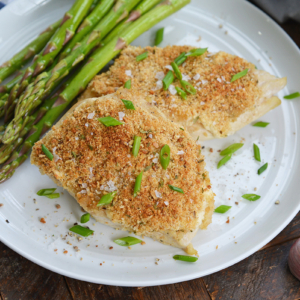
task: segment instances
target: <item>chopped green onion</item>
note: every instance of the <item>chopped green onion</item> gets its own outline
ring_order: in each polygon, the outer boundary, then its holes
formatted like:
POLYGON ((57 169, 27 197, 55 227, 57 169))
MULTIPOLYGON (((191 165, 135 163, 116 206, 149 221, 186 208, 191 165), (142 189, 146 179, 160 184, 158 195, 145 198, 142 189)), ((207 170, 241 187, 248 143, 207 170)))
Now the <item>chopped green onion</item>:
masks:
POLYGON ((187 52, 184 52, 182 53, 173 61, 179 66, 184 63, 187 58, 186 53, 187 52))
POLYGON ((261 162, 260 151, 259 147, 255 144, 253 144, 254 156, 257 161, 261 162))
POLYGON ((185 100, 187 99, 187 94, 180 88, 176 86, 175 88, 178 94, 185 100))
POLYGON ((233 154, 229 154, 225 156, 218 162, 217 169, 218 169, 225 164, 231 159, 232 155, 233 154))
POLYGON ((268 167, 268 163, 265 163, 263 166, 258 169, 258 175, 262 174, 268 167))
POLYGON ((138 193, 139 191, 140 193, 142 178, 143 174, 143 170, 137 177, 135 182, 134 191, 134 197, 136 197, 138 193))
POLYGON ((172 62, 171 65, 176 76, 179 80, 182 80, 182 75, 177 64, 174 62, 172 62))
POLYGON ((41 147, 42 149, 42 150, 44 153, 48 158, 48 159, 52 161, 54 156, 53 155, 46 147, 43 143, 41 147))
POLYGON ((84 214, 81 216, 81 221, 79 222, 83 223, 87 223, 90 219, 90 214, 88 213, 84 214))
POLYGON ((170 85, 171 84, 172 84, 174 80, 174 76, 172 71, 169 71, 165 76, 163 80, 163 84, 164 90, 167 90, 170 85))
POLYGON ((288 100, 293 99, 299 97, 300 97, 300 93, 298 92, 294 92, 296 93, 293 93, 289 95, 284 96, 284 99, 290 99, 288 100))
POLYGON ((50 188, 48 189, 42 189, 37 192, 37 195, 42 196, 44 196, 52 194, 56 189, 57 188, 50 188))
POLYGON ((121 99, 121 100, 124 104, 127 110, 128 109, 135 110, 135 109, 134 105, 132 101, 128 100, 121 99))
POLYGON ((246 69, 232 76, 231 81, 232 82, 233 82, 238 79, 245 76, 248 72, 248 69, 246 69))
POLYGON ((184 194, 184 191, 180 188, 173 186, 174 185, 169 185, 169 188, 174 191, 184 194))
POLYGON ((214 212, 218 213, 222 213, 222 214, 228 211, 231 207, 232 206, 223 205, 221 205, 215 209, 214 212))
POLYGON ((87 237, 93 234, 94 231, 84 227, 80 225, 76 225, 69 229, 69 230, 73 232, 82 236, 87 237))
POLYGON ((246 194, 242 195, 243 198, 250 201, 255 201, 261 198, 261 196, 254 194, 246 194))
POLYGON ((191 94, 195 95, 197 92, 196 90, 191 83, 187 82, 188 81, 181 80, 180 82, 183 87, 185 90, 186 91, 191 94))
POLYGON ((262 121, 258 122, 254 124, 253 125, 253 126, 258 127, 263 127, 263 128, 267 127, 267 125, 271 124, 267 122, 260 122, 262 121))
POLYGON ((124 86, 126 89, 130 89, 131 87, 131 79, 129 79, 129 80, 125 82, 124 86))
POLYGON ((230 154, 232 154, 241 148, 244 144, 242 143, 235 143, 231 145, 225 149, 220 152, 220 155, 223 156, 230 154))
POLYGON ((181 130, 184 131, 184 128, 180 127, 181 130))
POLYGON ((124 123, 110 116, 109 116, 107 117, 98 118, 99 123, 100 122, 107 127, 114 126, 122 125, 124 123))
POLYGON ((130 246, 141 243, 143 241, 139 239, 134 237, 128 236, 129 237, 125 237, 114 240, 115 243, 121 246, 130 246))
POLYGON ((112 201, 114 197, 117 193, 117 191, 115 191, 110 193, 109 193, 101 197, 100 201, 98 202, 97 206, 101 206, 103 205, 110 204, 112 201))
POLYGON ((137 157, 139 152, 141 141, 141 137, 137 136, 134 136, 134 140, 133 144, 132 151, 134 157, 137 157))
POLYGON ((148 56, 148 52, 145 52, 141 54, 136 57, 136 61, 141 61, 147 58, 148 56))
POLYGON ((163 40, 164 32, 164 28, 160 28, 156 33, 155 44, 155 46, 158 46, 163 40))
POLYGON ((60 197, 60 194, 58 193, 55 193, 47 195, 44 196, 50 199, 55 199, 60 197))
POLYGON ((195 262, 199 259, 197 257, 182 255, 174 255, 173 258, 174 260, 178 260, 188 262, 195 262))
POLYGON ((198 48, 196 49, 189 50, 191 51, 185 55, 187 56, 198 56, 202 55, 206 52, 208 48, 198 48))
POLYGON ((167 144, 163 146, 160 152, 160 162, 162 166, 163 169, 166 170, 170 162, 170 148, 167 144))

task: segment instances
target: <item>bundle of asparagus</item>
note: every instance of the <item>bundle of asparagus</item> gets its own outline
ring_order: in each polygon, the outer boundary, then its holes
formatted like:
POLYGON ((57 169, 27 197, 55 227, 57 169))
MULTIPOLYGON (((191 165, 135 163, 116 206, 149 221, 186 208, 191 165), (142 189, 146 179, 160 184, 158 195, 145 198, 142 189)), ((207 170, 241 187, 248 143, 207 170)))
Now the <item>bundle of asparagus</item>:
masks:
POLYGON ((3 80, 19 68, 27 60, 30 52, 31 57, 44 46, 31 65, 15 77, 12 81, 0 87, 0 117, 5 115, 5 123, 0 128, 0 138, 2 142, 0 149, 0 164, 4 164, 0 170, 0 184, 12 176, 17 168, 27 159, 29 151, 34 144, 54 123, 61 114, 84 89, 96 74, 125 47, 140 35, 162 20, 178 10, 190 2, 190 0, 169 0, 161 2, 161 0, 107 0, 98 1, 86 0, 76 0, 72 8, 67 12, 62 20, 53 24, 49 29, 0 68, 0 81, 3 80), (62 83, 59 91, 49 98, 52 92, 62 83), (76 67, 81 61, 86 63, 81 67, 76 67), (45 33, 49 39, 45 46, 45 33), (67 81, 63 82, 68 75, 67 81))

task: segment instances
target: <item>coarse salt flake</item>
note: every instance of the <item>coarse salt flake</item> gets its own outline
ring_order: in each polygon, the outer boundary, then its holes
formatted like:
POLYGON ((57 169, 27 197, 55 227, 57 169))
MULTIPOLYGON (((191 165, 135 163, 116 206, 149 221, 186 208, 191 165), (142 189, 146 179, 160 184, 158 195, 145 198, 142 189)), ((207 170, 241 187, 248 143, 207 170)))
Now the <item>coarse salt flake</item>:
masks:
POLYGON ((179 155, 183 155, 185 152, 182 150, 181 150, 176 153, 179 155))
POLYGON ((154 191, 157 198, 162 198, 162 197, 161 193, 156 190, 154 191))
POLYGON ((90 125, 87 123, 84 125, 87 127, 90 125))
POLYGON ((217 78, 217 81, 221 83, 222 82, 221 78, 217 78))
POLYGON ((147 136, 152 139, 154 137, 152 136, 154 135, 150 134, 147 136))
POLYGON ((54 147, 53 150, 54 161, 57 162, 58 160, 62 160, 60 156, 56 154, 56 149, 58 148, 54 147))
POLYGON ((170 70, 173 71, 173 69, 171 65, 166 65, 165 68, 170 70))
POLYGON ((168 89, 172 95, 178 94, 177 93, 175 86, 171 84, 168 89))
POLYGON ((191 77, 185 74, 182 74, 182 80, 188 81, 191 80, 191 77))
POLYGON ((93 119, 94 115, 95 117, 95 112, 91 112, 93 113, 89 113, 87 117, 87 119, 93 119))
POLYGON ((163 80, 165 76, 164 72, 162 71, 158 72, 157 71, 155 78, 159 80, 163 80))
POLYGON ((123 112, 118 112, 120 122, 121 121, 123 121, 124 116, 125 118, 125 113, 123 112))
POLYGON ((193 78, 195 80, 199 80, 200 78, 200 74, 197 73, 193 78))
POLYGON ((168 201, 164 201, 164 203, 167 207, 169 204, 169 202, 168 201))
POLYGON ((133 77, 132 74, 131 70, 125 70, 125 74, 130 77, 133 77))

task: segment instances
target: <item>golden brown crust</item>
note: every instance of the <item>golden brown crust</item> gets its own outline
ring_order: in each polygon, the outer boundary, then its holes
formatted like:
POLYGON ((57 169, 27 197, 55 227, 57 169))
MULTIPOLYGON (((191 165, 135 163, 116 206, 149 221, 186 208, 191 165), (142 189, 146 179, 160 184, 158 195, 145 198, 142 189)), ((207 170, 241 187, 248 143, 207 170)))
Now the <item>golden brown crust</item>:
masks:
POLYGON ((37 142, 33 148, 31 159, 32 163, 38 166, 43 174, 47 174, 76 197, 80 205, 99 218, 104 215, 124 229, 129 229, 141 235, 151 232, 168 232, 172 235, 178 234, 178 239, 183 239, 184 233, 196 231, 203 222, 203 229, 210 223, 214 202, 210 182, 203 158, 200 152, 200 146, 195 143, 187 132, 181 130, 179 126, 163 118, 158 118, 151 112, 147 111, 139 94, 121 88, 117 93, 97 99, 90 99, 77 103, 41 141, 37 142), (159 161, 159 151, 165 143, 171 147, 171 161, 167 171, 163 170, 159 161), (112 127, 106 127, 99 122, 98 118, 110 115, 119 121, 119 113, 124 113, 123 125, 112 127), (117 194, 111 205, 96 207, 102 195, 117 190, 117 194), (133 189, 136 176, 144 170, 141 191, 137 197, 133 197, 133 189), (141 147, 137 159, 132 154, 132 144, 135 134, 142 137, 141 147), (127 110, 120 98, 134 101, 136 110, 127 110), (41 150, 42 143, 54 154, 54 158, 51 162, 41 150), (185 194, 174 192, 169 188, 169 184, 182 188, 185 194))

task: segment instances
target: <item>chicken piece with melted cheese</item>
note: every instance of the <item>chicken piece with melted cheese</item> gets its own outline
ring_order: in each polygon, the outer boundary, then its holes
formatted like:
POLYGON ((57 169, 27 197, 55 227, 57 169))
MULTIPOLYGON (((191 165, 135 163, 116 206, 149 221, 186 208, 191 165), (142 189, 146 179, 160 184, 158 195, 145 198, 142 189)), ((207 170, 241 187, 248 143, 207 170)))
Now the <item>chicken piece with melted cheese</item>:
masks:
POLYGON ((265 71, 255 69, 254 65, 239 57, 221 51, 215 54, 207 52, 201 56, 188 58, 179 68, 183 75, 183 79, 191 83, 196 89, 196 95, 187 94, 187 100, 183 100, 177 93, 175 87, 182 88, 179 80, 175 79, 167 91, 163 90, 162 79, 171 68, 170 63, 183 52, 188 52, 193 48, 188 46, 169 46, 165 48, 149 47, 144 48, 129 46, 121 54, 109 71, 95 77, 80 99, 100 96, 115 92, 118 88, 123 86, 126 81, 131 79, 131 88, 143 93, 144 99, 156 107, 171 120, 177 122, 187 129, 194 138, 202 140, 216 138, 221 138, 231 135, 246 125, 278 106, 282 102, 274 95, 286 85, 286 78, 277 78, 265 71), (248 68, 247 75, 231 83, 232 76, 248 68), (141 61, 136 61, 136 57, 147 50, 149 56, 141 61))
POLYGON ((119 89, 117 93, 98 98, 92 98, 79 102, 67 112, 63 118, 33 147, 31 162, 40 168, 41 174, 47 174, 56 183, 64 188, 75 198, 85 211, 89 212, 97 221, 115 228, 132 231, 138 235, 147 236, 162 243, 185 249, 193 249, 190 243, 199 228, 204 229, 210 224, 214 207, 214 195, 212 191, 208 174, 200 148, 186 131, 181 130, 179 126, 160 115, 156 108, 143 101, 137 93, 124 89, 119 89), (170 163, 166 171, 161 167, 159 155, 162 147, 167 144, 170 148, 170 163), (109 116, 121 120, 122 125, 106 127, 97 119, 109 116), (96 206, 103 195, 114 191, 118 192, 109 205, 96 206), (134 136, 138 136, 142 138, 139 152, 137 157, 132 156, 132 148, 134 136), (133 193, 136 178, 143 170, 143 174, 140 193, 134 198, 133 193), (54 158, 51 162, 41 149, 42 143, 53 153, 54 158), (132 100, 136 110, 126 109, 121 99, 132 100), (169 185, 181 188, 184 194, 172 190, 169 185))

